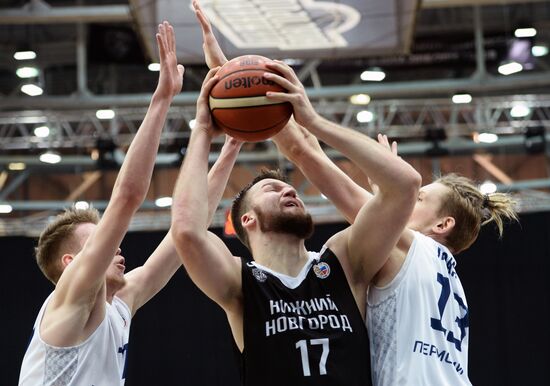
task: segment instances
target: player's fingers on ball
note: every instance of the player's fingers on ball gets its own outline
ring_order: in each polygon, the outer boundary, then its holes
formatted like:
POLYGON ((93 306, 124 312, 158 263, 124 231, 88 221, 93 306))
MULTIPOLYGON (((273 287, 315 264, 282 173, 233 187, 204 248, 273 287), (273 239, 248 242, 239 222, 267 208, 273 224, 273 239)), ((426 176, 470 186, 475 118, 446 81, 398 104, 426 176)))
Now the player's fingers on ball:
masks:
POLYGON ((218 66, 211 69, 210 69, 205 78, 203 82, 203 86, 212 78, 214 77, 219 70, 221 68, 218 66))
POLYGON ((279 92, 273 92, 271 91, 266 93, 266 97, 270 99, 282 101, 291 102, 293 98, 291 94, 279 92))
POLYGON ((288 80, 292 83, 296 83, 297 79, 293 70, 288 66, 282 62, 278 61, 271 61, 273 62, 268 62, 266 63, 266 67, 277 71, 280 73, 288 80))
POLYGON ((285 89, 290 92, 294 92, 296 91, 296 87, 287 79, 279 75, 267 72, 262 75, 267 79, 270 80, 276 83, 285 89))

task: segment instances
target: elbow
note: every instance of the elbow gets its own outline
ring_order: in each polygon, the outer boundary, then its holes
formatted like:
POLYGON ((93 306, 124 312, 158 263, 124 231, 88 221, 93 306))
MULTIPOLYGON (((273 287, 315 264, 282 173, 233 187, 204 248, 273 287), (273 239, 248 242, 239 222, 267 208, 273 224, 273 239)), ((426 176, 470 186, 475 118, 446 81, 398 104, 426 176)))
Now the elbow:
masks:
POLYGON ((176 245, 192 245, 198 243, 202 236, 202 232, 199 232, 196 227, 190 225, 190 223, 184 220, 178 221, 172 221, 170 233, 173 240, 176 245))
POLYGON ((393 198, 403 203, 403 205, 414 207, 416 203, 421 185, 422 181, 421 175, 413 168, 409 164, 406 171, 402 173, 398 180, 399 182, 399 187, 395 193, 397 196, 393 198))
POLYGON ((412 189, 414 190, 415 200, 417 195, 422 184, 422 178, 419 172, 417 172, 411 165, 408 178, 410 179, 410 183, 411 189, 412 189))
POLYGON ((118 205, 135 210, 139 209, 145 197, 145 194, 140 194, 138 190, 130 187, 124 186, 119 186, 114 189, 111 201, 116 201, 118 205))
POLYGON ((405 178, 406 182, 406 186, 403 191, 408 205, 412 209, 416 204, 418 197, 419 192, 422 182, 421 176, 414 168, 410 167, 411 170, 405 178))

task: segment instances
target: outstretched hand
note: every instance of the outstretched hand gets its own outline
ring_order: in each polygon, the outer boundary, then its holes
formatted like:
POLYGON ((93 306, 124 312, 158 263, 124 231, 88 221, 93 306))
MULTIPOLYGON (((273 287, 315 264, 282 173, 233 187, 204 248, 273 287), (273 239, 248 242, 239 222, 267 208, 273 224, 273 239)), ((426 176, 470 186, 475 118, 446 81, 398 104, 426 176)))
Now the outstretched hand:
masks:
POLYGON ((181 91, 183 82, 184 66, 177 64, 176 46, 174 30, 172 26, 166 20, 158 26, 158 33, 156 34, 156 38, 159 51, 160 63, 160 72, 158 85, 156 91, 157 95, 164 98, 172 98, 181 91))
POLYGON ((228 61, 220 47, 218 41, 213 33, 211 25, 200 5, 197 0, 193 0, 192 4, 198 21, 201 27, 203 38, 203 49, 207 66, 211 69, 218 66, 221 66, 228 61))
POLYGON ((303 85, 298 78, 293 69, 281 61, 276 60, 270 63, 266 63, 267 67, 283 75, 281 76, 273 73, 267 72, 263 75, 266 79, 271 80, 287 90, 287 92, 267 92, 266 96, 270 99, 291 103, 294 110, 294 117, 297 123, 307 128, 313 121, 319 117, 306 94, 305 89, 303 85))
MULTIPOLYGON (((377 137, 378 141, 379 144, 386 148, 390 151, 396 156, 397 156, 397 143, 398 142, 394 141, 390 144, 387 135, 379 133, 377 137)), ((371 187, 373 195, 374 194, 375 194, 379 191, 379 187, 369 178, 368 179, 369 184, 371 187)))
POLYGON ((195 130, 203 130, 212 138, 223 133, 215 125, 211 115, 209 104, 209 98, 210 92, 219 79, 216 75, 220 67, 215 67, 209 71, 204 80, 201 89, 199 97, 197 101, 195 130))

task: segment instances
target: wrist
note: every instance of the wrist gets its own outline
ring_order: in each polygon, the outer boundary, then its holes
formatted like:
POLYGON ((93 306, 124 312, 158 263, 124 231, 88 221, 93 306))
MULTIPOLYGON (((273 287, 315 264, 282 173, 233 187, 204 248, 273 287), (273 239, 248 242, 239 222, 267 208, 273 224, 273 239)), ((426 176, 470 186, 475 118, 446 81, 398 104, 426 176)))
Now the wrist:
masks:
POLYGON ((315 130, 325 125, 326 123, 326 119, 317 113, 315 112, 305 127, 309 130, 315 130))
POLYGON ((153 102, 166 103, 170 104, 171 103, 173 99, 173 95, 168 94, 164 92, 161 92, 158 87, 153 93, 151 101, 153 102))

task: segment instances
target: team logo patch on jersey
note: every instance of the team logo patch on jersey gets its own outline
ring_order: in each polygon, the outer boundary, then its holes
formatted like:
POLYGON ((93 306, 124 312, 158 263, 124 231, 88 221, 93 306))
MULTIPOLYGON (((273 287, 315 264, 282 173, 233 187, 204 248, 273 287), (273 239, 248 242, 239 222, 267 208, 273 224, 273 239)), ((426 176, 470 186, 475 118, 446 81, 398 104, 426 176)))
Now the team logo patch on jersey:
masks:
POLYGON ((253 276, 255 277, 257 281, 262 282, 264 282, 267 278, 266 274, 261 270, 257 268, 253 268, 252 271, 253 276))
POLYGON ((323 279, 327 278, 330 274, 330 266, 325 262, 321 262, 313 266, 313 270, 315 274, 318 278, 323 279))

